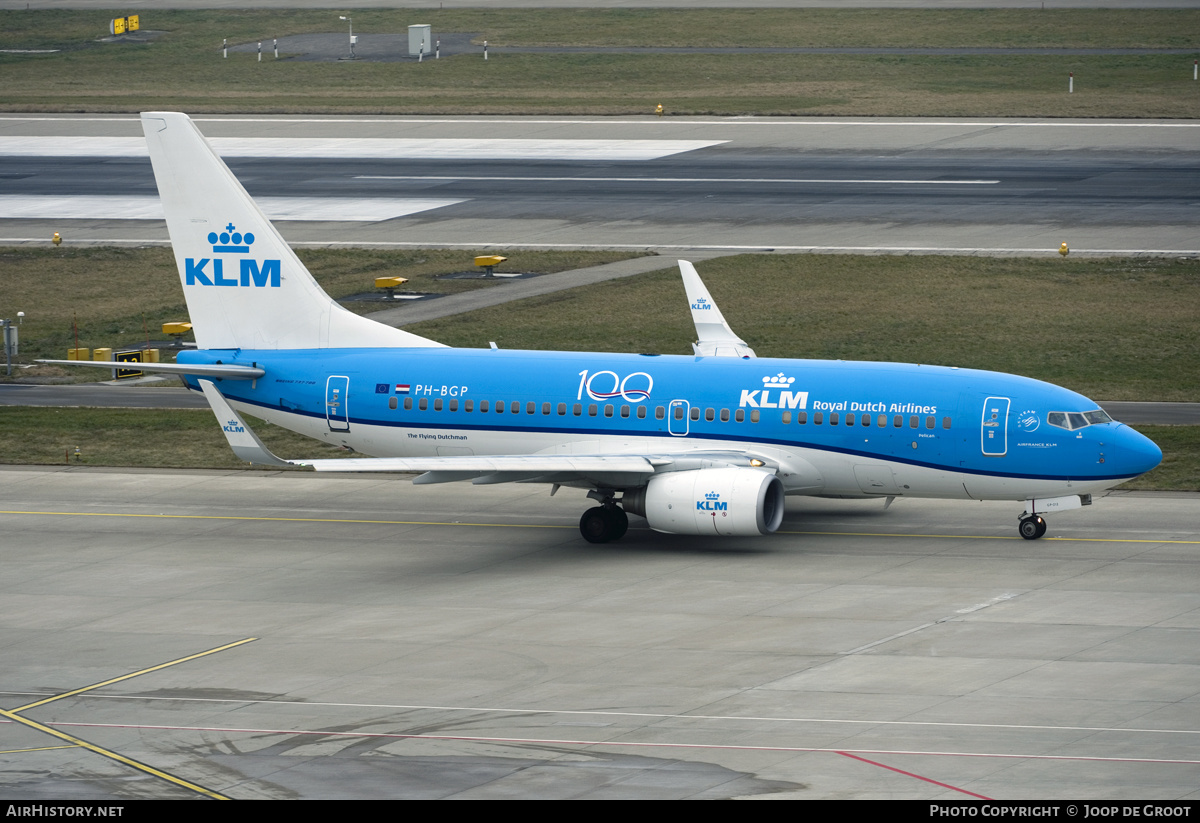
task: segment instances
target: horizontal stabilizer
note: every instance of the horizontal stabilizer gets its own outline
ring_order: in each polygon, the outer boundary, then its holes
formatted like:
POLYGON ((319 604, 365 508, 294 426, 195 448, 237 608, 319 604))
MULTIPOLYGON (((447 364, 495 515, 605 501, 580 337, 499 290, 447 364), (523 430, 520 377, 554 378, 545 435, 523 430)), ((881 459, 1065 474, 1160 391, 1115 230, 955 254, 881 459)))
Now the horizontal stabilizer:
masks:
POLYGON ((35 362, 52 365, 85 366, 159 373, 216 377, 221 378, 250 380, 262 377, 265 373, 264 369, 256 367, 226 364, 188 365, 189 364, 144 363, 125 361, 48 360, 38 360, 35 362))

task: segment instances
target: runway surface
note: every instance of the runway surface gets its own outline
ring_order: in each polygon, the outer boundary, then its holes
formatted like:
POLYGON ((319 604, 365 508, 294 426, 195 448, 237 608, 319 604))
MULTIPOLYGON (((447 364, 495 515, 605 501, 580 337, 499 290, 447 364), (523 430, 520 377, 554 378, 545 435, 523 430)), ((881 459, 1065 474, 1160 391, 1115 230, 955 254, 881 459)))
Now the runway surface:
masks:
MULTIPOLYGON (((291 242, 310 245, 590 247, 738 250, 939 252, 1052 255, 1064 241, 1076 254, 1198 254, 1193 217, 1200 188, 1200 124, 1187 121, 1074 121, 751 118, 419 118, 226 117, 196 119, 252 194, 284 222, 280 228, 291 242)), ((137 120, 129 116, 0 116, 0 242, 42 242, 57 230, 70 242, 163 242, 166 236, 137 120)))
POLYGON ((587 545, 575 529, 583 495, 519 486, 421 488, 400 477, 341 478, 297 473, 0 469, 3 488, 0 700, 4 706, 0 796, 29 799, 172 797, 666 797, 1196 799, 1200 748, 1199 495, 1125 493, 1050 520, 1049 538, 1031 543, 1015 537, 1018 504, 951 503, 790 500, 781 535, 720 541, 663 537, 637 525, 620 544, 587 545))

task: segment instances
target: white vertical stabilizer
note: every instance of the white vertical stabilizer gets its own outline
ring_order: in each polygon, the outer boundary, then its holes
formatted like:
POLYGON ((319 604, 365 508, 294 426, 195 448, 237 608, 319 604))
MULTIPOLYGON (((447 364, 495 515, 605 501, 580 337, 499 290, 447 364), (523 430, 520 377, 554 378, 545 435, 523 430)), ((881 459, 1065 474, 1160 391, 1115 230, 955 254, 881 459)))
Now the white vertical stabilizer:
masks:
POLYGON ((745 358, 755 358, 756 354, 746 343, 731 330, 692 263, 679 259, 678 264, 683 281, 698 339, 693 345, 694 353, 699 356, 715 356, 745 358))
POLYGON ((199 348, 290 349, 367 347, 427 347, 443 345, 353 314, 336 303, 321 288, 189 118, 181 113, 143 112, 142 123, 191 320, 199 348))

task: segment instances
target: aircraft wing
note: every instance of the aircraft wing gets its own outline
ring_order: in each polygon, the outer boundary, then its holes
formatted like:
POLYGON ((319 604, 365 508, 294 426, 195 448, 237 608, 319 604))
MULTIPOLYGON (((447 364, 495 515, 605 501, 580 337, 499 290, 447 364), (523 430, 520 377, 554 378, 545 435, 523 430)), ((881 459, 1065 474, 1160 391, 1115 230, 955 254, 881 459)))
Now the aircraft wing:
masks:
POLYGON ((272 454, 211 381, 200 379, 199 383, 234 453, 241 459, 258 465, 308 467, 320 472, 422 472, 413 483, 427 484, 470 480, 477 485, 513 482, 537 482, 567 485, 585 482, 589 485, 614 488, 642 485, 649 476, 657 472, 725 466, 749 466, 773 468, 769 461, 740 450, 722 450, 652 455, 626 454, 547 454, 479 456, 440 456, 401 458, 282 459, 272 454))

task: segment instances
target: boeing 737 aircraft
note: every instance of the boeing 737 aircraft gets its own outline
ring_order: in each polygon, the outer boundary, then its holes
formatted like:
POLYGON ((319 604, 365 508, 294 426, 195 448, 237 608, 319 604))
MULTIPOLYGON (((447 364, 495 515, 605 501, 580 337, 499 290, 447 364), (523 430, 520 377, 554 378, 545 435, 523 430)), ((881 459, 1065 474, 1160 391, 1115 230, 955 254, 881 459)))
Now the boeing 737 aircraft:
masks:
POLYGON ((918 497, 1024 501, 1018 533, 1031 540, 1047 531, 1042 514, 1085 506, 1094 494, 1152 469, 1162 460, 1159 447, 1075 392, 1032 379, 991 372, 924 365, 759 358, 729 327, 690 263, 679 262, 698 337, 693 356, 457 349, 351 314, 327 296, 186 115, 144 112, 142 121, 198 348, 180 353, 177 363, 143 367, 182 374, 189 387, 204 392, 236 455, 255 464, 309 466, 318 471, 420 471, 413 483, 540 483, 584 489, 598 504, 582 513, 580 532, 593 543, 623 536, 632 512, 660 532, 691 535, 758 535, 777 531, 787 495, 868 498, 918 497), (283 461, 265 449, 238 411, 371 457, 283 461))

